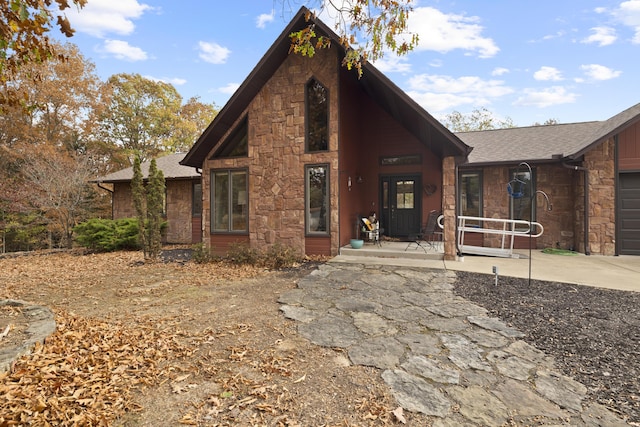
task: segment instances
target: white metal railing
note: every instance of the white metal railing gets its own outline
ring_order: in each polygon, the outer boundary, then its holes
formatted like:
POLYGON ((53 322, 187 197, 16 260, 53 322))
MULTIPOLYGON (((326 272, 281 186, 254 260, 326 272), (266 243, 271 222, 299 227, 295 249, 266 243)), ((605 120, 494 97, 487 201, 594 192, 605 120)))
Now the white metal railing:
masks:
POLYGON ((519 236, 532 238, 541 236, 544 232, 544 228, 540 223, 521 220, 516 220, 466 216, 458 216, 458 247, 461 253, 471 254, 486 255, 501 257, 513 257, 513 249, 515 237, 519 236), (474 233, 496 235, 500 236, 501 247, 487 247, 471 245, 465 243, 465 237, 466 233, 474 233), (536 227, 532 230, 531 226, 536 227))

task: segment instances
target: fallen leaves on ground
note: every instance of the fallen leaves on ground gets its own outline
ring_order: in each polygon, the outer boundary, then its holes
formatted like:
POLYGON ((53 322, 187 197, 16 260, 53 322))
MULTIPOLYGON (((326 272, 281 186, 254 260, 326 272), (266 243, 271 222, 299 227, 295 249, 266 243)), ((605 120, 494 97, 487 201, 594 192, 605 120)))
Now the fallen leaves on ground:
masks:
POLYGON ((70 313, 60 312, 56 317, 57 331, 47 339, 45 344, 38 344, 32 354, 18 360, 11 371, 0 374, 0 425, 28 425, 37 426, 60 425, 108 425, 124 412, 139 409, 131 397, 133 389, 156 384, 163 378, 167 378, 172 370, 169 362, 192 355, 194 350, 188 344, 180 343, 180 332, 159 331, 150 324, 146 325, 137 323, 135 329, 119 323, 76 317, 70 313))

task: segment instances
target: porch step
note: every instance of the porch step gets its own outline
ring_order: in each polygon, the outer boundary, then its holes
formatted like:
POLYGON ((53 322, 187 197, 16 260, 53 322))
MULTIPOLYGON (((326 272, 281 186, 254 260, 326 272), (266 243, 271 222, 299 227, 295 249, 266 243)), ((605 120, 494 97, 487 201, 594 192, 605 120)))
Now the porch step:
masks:
POLYGON ((445 255, 441 252, 433 249, 426 252, 420 248, 415 249, 414 244, 405 251, 405 249, 409 243, 403 242, 401 244, 395 243, 383 242, 381 246, 367 244, 360 249, 353 249, 348 245, 340 248, 340 255, 359 257, 395 258, 402 259, 427 260, 443 260, 445 255))

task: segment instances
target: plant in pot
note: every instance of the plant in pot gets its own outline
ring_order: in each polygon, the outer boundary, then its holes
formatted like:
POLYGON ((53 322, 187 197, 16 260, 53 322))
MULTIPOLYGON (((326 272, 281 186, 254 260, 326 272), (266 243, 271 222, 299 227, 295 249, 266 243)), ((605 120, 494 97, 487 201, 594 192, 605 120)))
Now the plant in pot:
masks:
POLYGON ((350 244, 353 249, 358 249, 362 248, 364 244, 364 240, 360 239, 359 236, 360 219, 359 218, 356 220, 355 233, 355 238, 354 238, 350 240, 350 244))

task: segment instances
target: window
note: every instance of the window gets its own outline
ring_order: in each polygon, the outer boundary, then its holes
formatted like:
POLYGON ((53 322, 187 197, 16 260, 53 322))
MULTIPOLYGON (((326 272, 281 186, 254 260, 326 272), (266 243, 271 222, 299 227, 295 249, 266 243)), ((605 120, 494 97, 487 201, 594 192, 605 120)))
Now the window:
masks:
POLYGON ((530 197, 536 192, 535 183, 535 170, 530 174, 528 170, 520 170, 512 169, 509 171, 511 194, 509 198, 510 204, 510 219, 515 219, 527 221, 535 221, 536 215, 536 203, 535 198, 530 197), (533 218, 531 217, 533 208, 533 218))
POLYGON ((212 232, 232 232, 239 233, 248 231, 248 174, 246 170, 215 170, 211 172, 211 228, 212 232))
POLYGON ((202 186, 201 182, 194 182, 192 186, 192 217, 200 217, 202 213, 202 186))
POLYGON ((482 171, 460 171, 459 186, 460 190, 459 195, 459 200, 460 212, 462 216, 482 217, 482 171))
POLYGON ((328 151, 328 123, 329 111, 328 92, 326 88, 315 79, 311 79, 306 85, 305 90, 306 116, 306 148, 308 152, 324 151, 328 151))
POLYGON ((246 116, 231 133, 214 155, 213 157, 218 158, 240 157, 244 157, 248 156, 248 120, 246 116))
POLYGON ((380 165, 385 166, 412 165, 419 164, 423 163, 420 155, 406 155, 402 156, 384 157, 380 158, 380 165))
POLYGON ((329 169, 328 165, 313 165, 305 167, 305 212, 306 230, 307 234, 318 235, 327 235, 329 232, 329 182, 328 173, 329 169))
POLYGON ((414 209, 415 201, 415 189, 414 191, 415 184, 415 180, 406 180, 402 181, 396 181, 396 209, 414 209))

